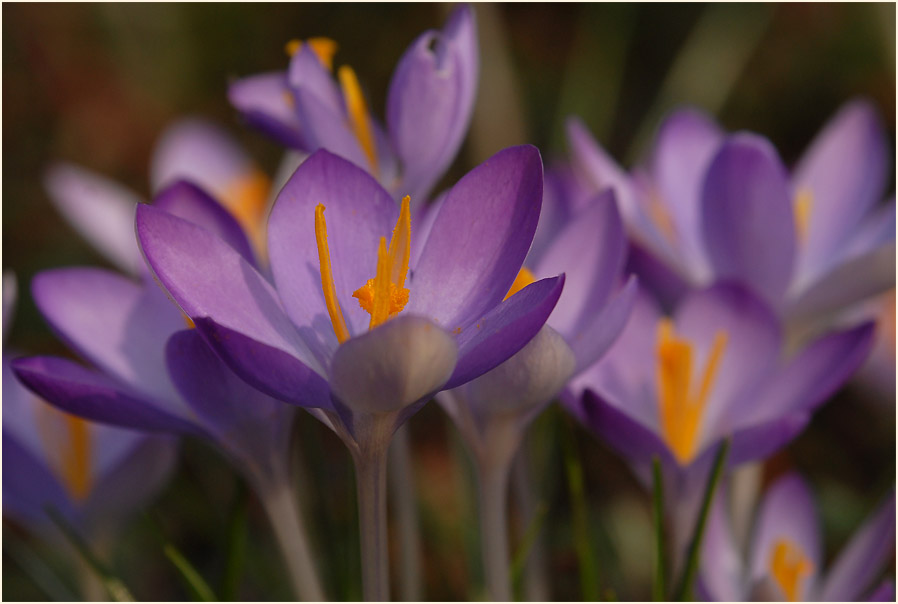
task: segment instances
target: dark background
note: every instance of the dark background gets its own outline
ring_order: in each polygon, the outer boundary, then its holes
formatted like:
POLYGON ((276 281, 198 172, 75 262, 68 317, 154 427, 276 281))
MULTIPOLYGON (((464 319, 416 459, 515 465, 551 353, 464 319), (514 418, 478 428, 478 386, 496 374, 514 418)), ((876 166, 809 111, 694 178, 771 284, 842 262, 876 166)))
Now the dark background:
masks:
MULTIPOLYGON (((260 135, 242 127, 224 95, 230 78, 285 67, 287 40, 325 34, 341 44, 335 61, 355 67, 375 115, 382 116, 391 71, 406 46, 424 29, 441 25, 450 7, 437 4, 102 4, 3 4, 3 269, 16 272, 22 294, 9 345, 30 352, 68 354, 48 331, 29 298, 27 284, 37 271, 61 265, 106 264, 54 213, 41 186, 41 171, 54 159, 66 159, 105 174, 146 195, 149 157, 156 137, 172 119, 197 113, 225 124, 269 172, 276 166, 281 150, 260 135)), ((790 165, 830 115, 845 101, 862 94, 878 105, 891 142, 895 137, 895 8, 893 4, 675 5, 504 4, 477 6, 481 47, 481 85, 472 131, 444 183, 449 183, 500 148, 525 141, 538 145, 547 159, 564 152, 563 119, 572 112, 580 115, 614 156, 630 166, 649 145, 658 120, 672 107, 690 102, 708 109, 728 130, 747 129, 767 134, 790 165)), ((652 549, 649 501, 622 464, 603 446, 554 409, 536 422, 533 439, 545 469, 537 485, 549 509, 544 524, 556 599, 581 599, 577 553, 572 544, 571 509, 559 439, 571 443, 585 474, 591 540, 597 549, 600 581, 623 598, 648 598, 652 549)), ((819 414, 805 434, 766 467, 768 476, 793 466, 807 475, 820 499, 828 555, 837 550, 895 481, 895 396, 880 400, 857 386, 848 388, 819 414)), ((290 598, 268 527, 258 505, 216 454, 199 443, 187 442, 176 477, 151 509, 167 536, 217 589, 224 579, 226 545, 240 532, 240 509, 247 513, 245 557, 237 597, 262 600, 290 598)), ((469 463, 453 430, 433 403, 410 422, 425 538, 426 599, 466 599, 481 596, 477 527, 469 463)), ((297 428, 307 484, 302 484, 309 526, 323 563, 327 592, 338 598, 360 598, 352 467, 341 443, 306 416, 297 428)), ((137 518, 116 544, 112 564, 139 599, 185 599, 188 595, 162 553, 149 518, 137 518)), ((76 576, 65 554, 47 548, 12 523, 4 522, 3 577, 5 599, 46 599, 54 595, 23 561, 30 551, 72 587, 76 576)))

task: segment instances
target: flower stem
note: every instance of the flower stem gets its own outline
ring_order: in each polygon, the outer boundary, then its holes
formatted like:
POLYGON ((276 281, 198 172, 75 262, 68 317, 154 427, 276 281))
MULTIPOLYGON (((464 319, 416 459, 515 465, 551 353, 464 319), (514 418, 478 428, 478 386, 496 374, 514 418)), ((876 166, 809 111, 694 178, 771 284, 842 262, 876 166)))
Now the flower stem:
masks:
POLYGON ((656 541, 655 575, 653 586, 653 600, 658 601, 667 601, 666 590, 666 570, 667 566, 666 553, 666 545, 664 534, 663 518, 664 514, 663 503, 664 503, 663 482, 659 458, 654 457, 652 461, 653 485, 653 517, 656 541))
POLYGON ((482 541, 482 552, 487 591, 491 601, 511 601, 510 563, 506 509, 506 493, 509 475, 509 467, 507 463, 494 465, 480 464, 479 473, 479 507, 482 541))
POLYGON ((259 494, 273 528, 279 546, 289 571, 295 594, 303 601, 321 601, 325 599, 315 566, 304 527, 300 517, 298 502, 293 490, 288 481, 279 481, 273 485, 259 489, 259 494))
MULTIPOLYGON (((537 503, 531 478, 531 464, 526 445, 528 441, 525 438, 523 447, 515 457, 512 470, 512 480, 518 505, 521 511, 522 521, 522 534, 525 533, 539 514, 540 507, 537 503)), ((525 574, 524 601, 540 602, 549 600, 547 568, 544 539, 541 531, 534 535, 533 543, 527 558, 525 574)))
POLYGON ((390 596, 389 583, 389 557, 387 537, 386 479, 387 465, 387 446, 380 446, 369 449, 355 458, 359 515, 363 592, 365 601, 388 601, 390 596))
POLYGON ((396 431, 389 455, 391 497, 396 505, 396 517, 400 539, 400 600, 413 602, 421 600, 421 555, 419 521, 414 488, 414 480, 407 426, 402 426, 396 431))

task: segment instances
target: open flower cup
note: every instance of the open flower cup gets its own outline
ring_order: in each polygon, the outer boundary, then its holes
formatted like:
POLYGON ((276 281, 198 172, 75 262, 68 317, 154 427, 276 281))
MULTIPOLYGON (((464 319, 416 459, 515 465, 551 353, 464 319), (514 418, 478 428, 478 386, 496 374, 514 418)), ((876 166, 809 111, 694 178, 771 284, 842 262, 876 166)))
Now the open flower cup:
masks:
POLYGON ((332 74, 336 43, 324 37, 292 42, 286 47, 291 56, 287 71, 259 74, 238 80, 229 87, 229 98, 245 119, 289 147, 308 152, 323 148, 344 157, 370 173, 391 193, 410 196, 413 209, 427 201, 427 195, 454 158, 468 129, 476 94, 479 65, 476 26, 471 6, 462 5, 453 12, 442 31, 427 30, 415 40, 399 61, 390 84, 386 106, 386 130, 371 116, 355 72, 345 64, 332 74))

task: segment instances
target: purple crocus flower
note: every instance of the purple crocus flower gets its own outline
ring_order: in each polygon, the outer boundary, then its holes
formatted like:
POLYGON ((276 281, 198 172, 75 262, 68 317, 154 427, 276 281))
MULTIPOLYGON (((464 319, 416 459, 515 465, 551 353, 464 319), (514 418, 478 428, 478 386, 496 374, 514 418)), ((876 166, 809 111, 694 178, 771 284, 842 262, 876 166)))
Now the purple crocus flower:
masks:
POLYGON ((766 304, 742 287, 734 284, 721 284, 687 294, 670 317, 663 316, 656 302, 642 290, 622 335, 600 361, 573 381, 572 389, 583 396, 568 398, 567 407, 582 421, 631 462, 638 476, 648 483, 653 456, 661 461, 666 484, 666 497, 674 515, 675 543, 682 547, 692 525, 707 474, 716 451, 724 438, 731 438, 729 467, 766 457, 791 440, 805 427, 813 410, 846 381, 865 358, 872 344, 873 326, 869 323, 823 336, 796 353, 786 357, 781 322, 766 304))
POLYGON ((773 146, 763 137, 749 133, 725 134, 710 118, 694 110, 677 111, 662 124, 649 163, 628 175, 602 151, 579 122, 570 121, 568 129, 575 164, 583 178, 600 189, 611 185, 618 193, 624 216, 639 249, 635 260, 647 282, 675 299, 690 287, 701 287, 718 280, 737 280, 751 288, 791 322, 820 320, 894 284, 895 199, 878 206, 887 178, 885 139, 875 110, 869 102, 855 100, 841 109, 816 138, 789 175, 773 146))
POLYGON ((337 70, 339 86, 330 73, 335 44, 325 38, 292 43, 287 47, 292 54, 287 71, 255 75, 236 81, 229 89, 230 100, 248 121, 290 147, 309 152, 324 148, 349 160, 373 174, 386 189, 395 195, 409 195, 415 204, 423 203, 433 186, 455 157, 469 124, 475 98, 478 72, 476 25, 471 7, 463 4, 453 12, 442 31, 426 31, 415 40, 398 63, 391 82, 387 99, 386 131, 370 116, 355 73, 346 65, 337 70))
MULTIPOLYGON (((176 460, 177 442, 169 437, 148 435, 89 422, 59 411, 34 395, 15 378, 10 363, 16 352, 4 349, 2 366, 3 403, 3 509, 5 514, 54 539, 61 537, 53 530, 47 511, 52 508, 94 545, 111 537, 127 518, 154 497, 168 480, 176 460)), ((15 302, 15 278, 11 275, 4 275, 3 334, 7 334, 15 302)))
POLYGON ((804 480, 796 474, 787 474, 776 481, 769 489, 761 502, 750 540, 747 556, 743 558, 744 551, 734 539, 727 515, 726 491, 719 492, 709 517, 708 528, 702 551, 701 582, 706 595, 714 601, 751 600, 774 601, 857 601, 863 599, 878 601, 894 601, 894 585, 891 581, 874 587, 875 580, 892 555, 895 541, 895 497, 893 491, 857 531, 824 573, 820 526, 812 492, 804 480))
MULTIPOLYGON (((96 421, 140 431, 194 435, 213 443, 229 458, 257 492, 273 523, 300 597, 319 601, 323 596, 314 571, 303 531, 297 517, 288 464, 289 436, 296 410, 251 388, 231 373, 193 331, 184 328, 193 325, 146 274, 140 282, 107 270, 92 268, 65 268, 41 272, 32 282, 32 292, 37 306, 57 335, 95 368, 89 368, 70 360, 52 357, 18 358, 12 365, 17 376, 35 393, 67 412, 96 421)), ((187 221, 238 255, 250 266, 256 266, 250 244, 237 220, 210 196, 193 184, 176 180, 158 195, 153 206, 159 212, 187 221)))

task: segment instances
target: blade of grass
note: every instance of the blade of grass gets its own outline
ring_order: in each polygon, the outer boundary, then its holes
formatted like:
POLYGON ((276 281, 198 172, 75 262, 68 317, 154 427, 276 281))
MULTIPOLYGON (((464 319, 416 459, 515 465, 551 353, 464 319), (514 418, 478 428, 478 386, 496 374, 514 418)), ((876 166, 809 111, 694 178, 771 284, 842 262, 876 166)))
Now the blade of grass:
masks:
POLYGON ((663 508, 664 494, 660 460, 654 456, 652 465, 653 481, 653 517, 656 540, 655 544, 656 548, 655 571, 653 587, 653 600, 658 601, 666 601, 666 571, 667 567, 666 552, 666 546, 663 521, 664 512, 663 508))
POLYGON ((78 533, 56 509, 50 507, 46 509, 47 514, 91 569, 97 574, 112 600, 122 602, 136 601, 133 596, 121 580, 116 577, 94 554, 88 545, 78 533))
POLYGON ((548 512, 548 505, 541 501, 537 506, 532 519, 513 558, 511 566, 511 574, 513 589, 517 592, 521 591, 524 575, 524 571, 527 565, 528 559, 534 544, 542 528, 548 512))
POLYGON ((227 553, 226 564, 220 588, 220 592, 224 601, 234 601, 238 598, 240 585, 246 558, 248 494, 245 484, 240 480, 234 504, 229 515, 227 534, 227 553))
POLYGON ((721 445, 717 451, 704 493, 699 514, 694 532, 688 550, 686 566, 674 598, 677 601, 693 600, 693 585, 698 568, 701 545, 713 495, 723 471, 730 446, 730 440, 726 439, 721 445))
POLYGON ((74 601, 80 598, 68 584, 58 575, 56 571, 31 548, 25 540, 12 536, 14 531, 10 530, 5 533, 3 540, 3 551, 10 556, 15 563, 29 579, 53 601, 74 601))
POLYGON ((572 529, 574 533, 574 543, 577 553, 582 597, 583 601, 598 601, 601 597, 598 561, 590 536, 588 507, 583 482, 583 473, 582 466, 574 448, 573 442, 574 436, 568 428, 567 433, 561 438, 564 457, 564 462, 572 508, 572 529))
POLYGON ((146 514, 147 519, 152 526, 154 530, 152 531, 161 544, 164 555, 172 564, 177 571, 182 582, 195 601, 218 601, 212 589, 197 570, 173 544, 167 540, 161 527, 161 523, 146 514))

